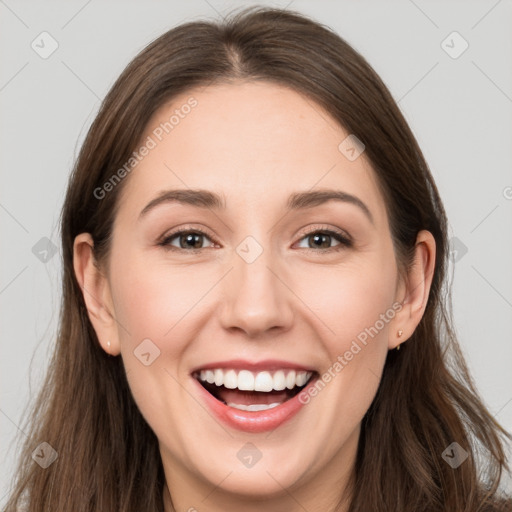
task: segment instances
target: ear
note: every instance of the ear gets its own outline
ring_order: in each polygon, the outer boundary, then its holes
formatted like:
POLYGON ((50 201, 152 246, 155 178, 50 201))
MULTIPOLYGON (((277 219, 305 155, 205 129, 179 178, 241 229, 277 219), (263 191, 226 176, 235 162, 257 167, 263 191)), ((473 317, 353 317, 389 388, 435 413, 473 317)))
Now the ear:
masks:
POLYGON ((105 351, 112 355, 119 355, 120 347, 117 326, 113 314, 113 304, 109 285, 107 277, 102 273, 95 260, 93 252, 94 243, 90 233, 82 233, 74 239, 73 256, 74 270, 77 280, 82 291, 89 318, 95 331, 100 344, 105 351))
POLYGON ((418 233, 415 246, 414 260, 405 278, 401 280, 397 290, 397 301, 401 302, 402 307, 394 317, 387 348, 392 349, 410 338, 423 316, 427 304, 435 266, 436 250, 436 244, 433 236, 429 231, 423 230, 418 233))

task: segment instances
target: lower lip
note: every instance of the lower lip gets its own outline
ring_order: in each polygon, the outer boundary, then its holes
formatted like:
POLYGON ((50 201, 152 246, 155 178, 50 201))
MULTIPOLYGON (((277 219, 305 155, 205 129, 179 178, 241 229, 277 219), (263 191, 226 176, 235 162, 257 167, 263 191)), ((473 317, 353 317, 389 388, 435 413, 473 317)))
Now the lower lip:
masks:
POLYGON ((307 386, 299 393, 292 398, 273 408, 261 411, 244 411, 230 407, 218 400, 204 388, 196 378, 192 377, 195 382, 201 396, 215 416, 230 427, 247 432, 254 433, 266 432, 274 430, 292 418, 301 410, 304 405, 299 399, 300 394, 313 385, 316 378, 311 379, 307 386))

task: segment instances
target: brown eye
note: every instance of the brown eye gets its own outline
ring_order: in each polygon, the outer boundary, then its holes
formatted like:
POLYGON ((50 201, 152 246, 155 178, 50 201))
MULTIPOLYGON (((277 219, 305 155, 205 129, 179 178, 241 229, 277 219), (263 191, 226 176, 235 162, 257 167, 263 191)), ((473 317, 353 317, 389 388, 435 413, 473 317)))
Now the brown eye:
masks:
POLYGON ((331 242, 332 240, 330 235, 322 233, 317 233, 306 237, 310 239, 309 246, 312 248, 327 248, 331 247, 331 242))
POLYGON ((198 233, 190 233, 186 234, 180 234, 178 238, 180 243, 180 248, 187 248, 191 247, 195 249, 202 248, 203 240, 203 235, 198 233))
POLYGON ((318 230, 310 233, 303 237, 301 240, 308 240, 308 244, 307 247, 302 247, 308 249, 322 249, 323 251, 338 250, 346 247, 350 247, 352 243, 350 239, 340 233, 329 230, 318 230), (335 241, 336 243, 332 245, 335 241))
POLYGON ((159 245, 169 249, 196 250, 204 249, 203 245, 204 241, 209 238, 206 234, 200 231, 183 230, 171 234, 164 238, 159 245), (178 243, 178 246, 173 242, 175 239, 178 243))

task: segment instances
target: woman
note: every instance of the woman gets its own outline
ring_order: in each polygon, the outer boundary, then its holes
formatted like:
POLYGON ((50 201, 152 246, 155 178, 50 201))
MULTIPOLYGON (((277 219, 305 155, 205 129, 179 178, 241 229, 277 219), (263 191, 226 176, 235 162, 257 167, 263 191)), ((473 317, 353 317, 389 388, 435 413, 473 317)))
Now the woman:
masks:
POLYGON ((24 499, 27 511, 175 511, 283 510, 439 512, 510 510, 511 500, 500 495, 499 482, 506 465, 503 441, 511 438, 486 409, 473 386, 454 335, 448 312, 449 296, 444 285, 448 249, 445 213, 430 171, 411 132, 386 87, 364 59, 332 31, 294 12, 255 8, 239 14, 220 24, 197 22, 181 25, 155 40, 131 62, 109 92, 85 140, 70 181, 62 217, 64 275, 61 323, 54 359, 33 416, 33 426, 7 511, 12 512, 24 499))

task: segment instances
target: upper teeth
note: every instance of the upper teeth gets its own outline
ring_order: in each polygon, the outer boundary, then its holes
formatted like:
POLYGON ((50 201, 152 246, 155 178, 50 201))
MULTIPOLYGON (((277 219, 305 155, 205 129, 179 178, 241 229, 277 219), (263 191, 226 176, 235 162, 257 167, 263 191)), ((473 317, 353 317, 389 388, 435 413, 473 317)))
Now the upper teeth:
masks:
POLYGON ((199 374, 199 380, 231 389, 237 388, 240 390, 269 392, 273 390, 284 390, 285 388, 292 389, 296 386, 302 386, 308 381, 313 372, 289 370, 279 370, 272 372, 267 371, 257 372, 253 372, 245 370, 236 371, 232 369, 227 370, 221 369, 212 369, 210 370, 201 370, 199 374))

